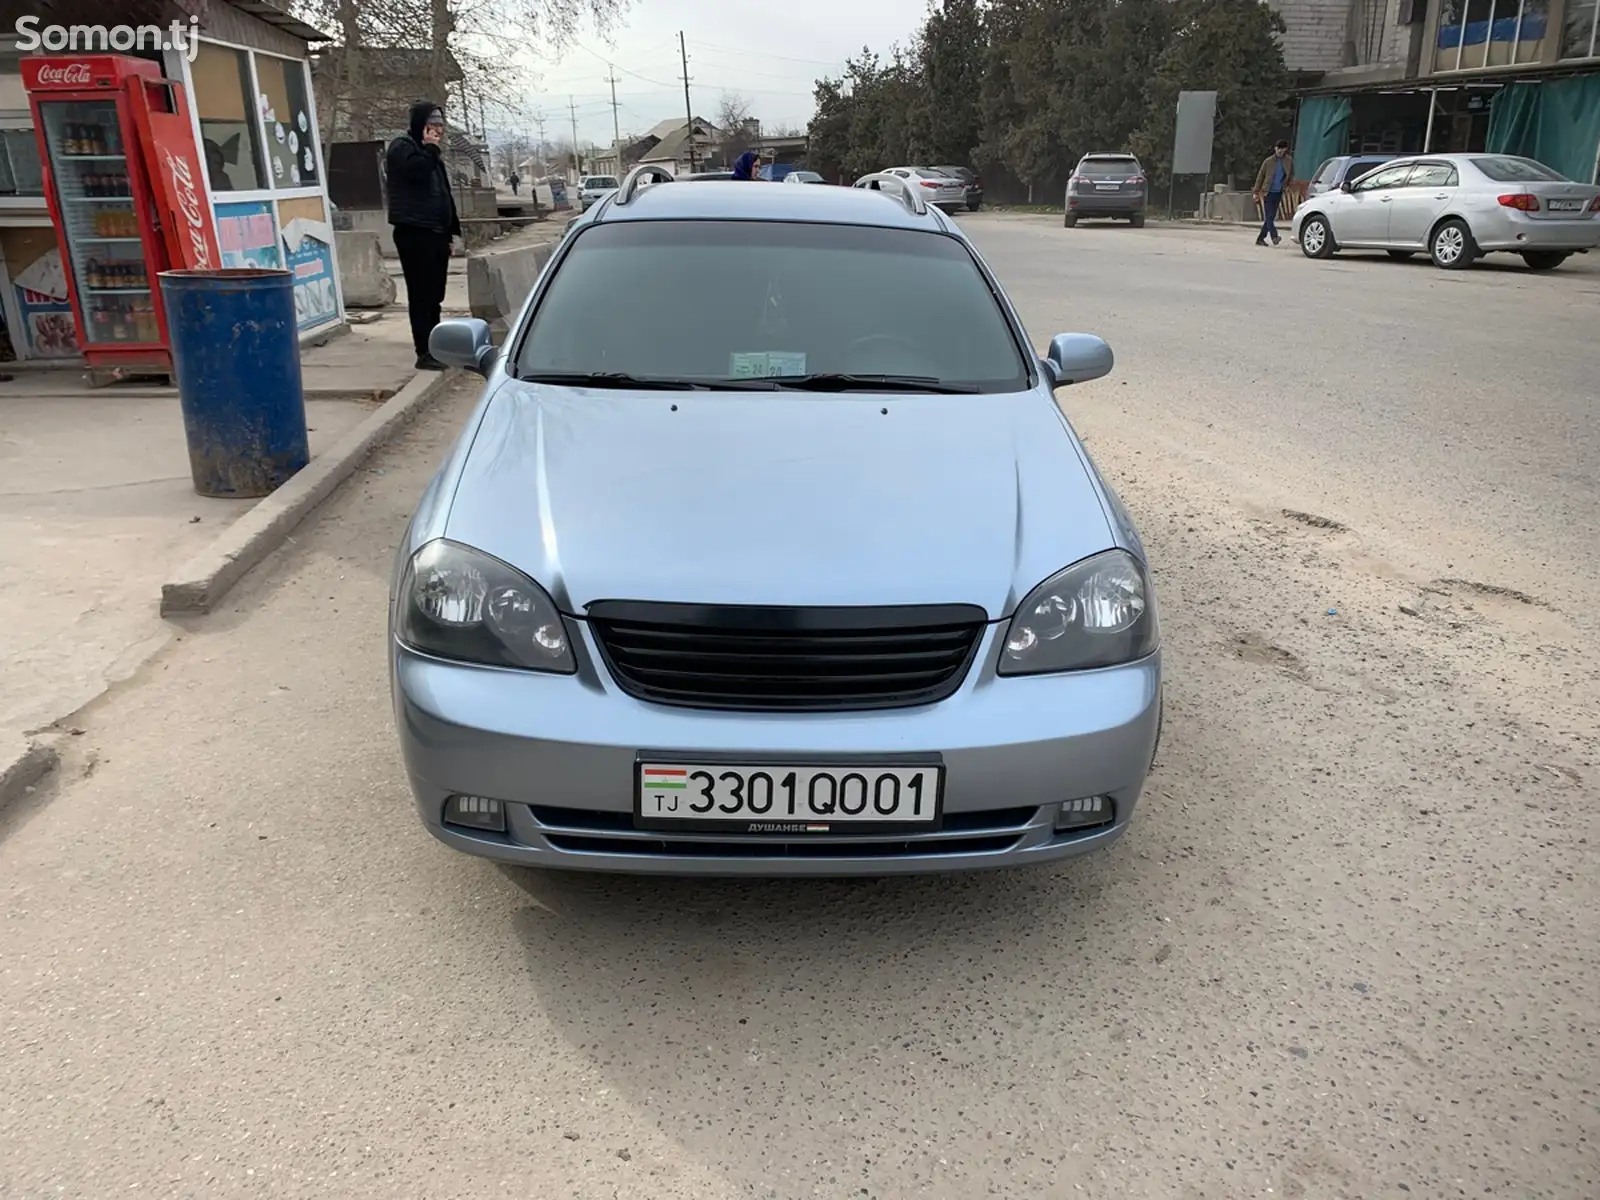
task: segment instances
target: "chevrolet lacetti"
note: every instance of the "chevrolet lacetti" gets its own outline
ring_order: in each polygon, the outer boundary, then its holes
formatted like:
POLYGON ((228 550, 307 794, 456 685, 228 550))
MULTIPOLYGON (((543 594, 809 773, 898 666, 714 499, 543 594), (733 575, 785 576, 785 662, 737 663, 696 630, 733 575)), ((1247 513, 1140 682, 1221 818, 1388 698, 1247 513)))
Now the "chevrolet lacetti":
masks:
POLYGON ((641 169, 569 228, 499 349, 480 320, 446 321, 433 331, 432 353, 487 377, 480 402, 419 504, 397 556, 390 606, 390 669, 398 732, 419 815, 432 835, 465 852, 526 866, 725 875, 828 875, 944 871, 1046 862, 1104 847, 1126 831, 1157 746, 1163 702, 1156 602, 1140 537, 1056 404, 1056 389, 1106 375, 1113 355, 1097 336, 1063 333, 1038 357, 993 274, 954 223, 912 189, 793 188, 744 183, 646 183, 641 169))

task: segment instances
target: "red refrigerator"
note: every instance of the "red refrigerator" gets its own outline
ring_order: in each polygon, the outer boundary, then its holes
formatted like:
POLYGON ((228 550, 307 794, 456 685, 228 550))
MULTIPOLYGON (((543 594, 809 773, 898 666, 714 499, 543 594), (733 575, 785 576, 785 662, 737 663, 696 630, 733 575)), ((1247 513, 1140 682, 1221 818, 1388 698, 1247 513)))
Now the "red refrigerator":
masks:
POLYGON ((24 57, 20 62, 39 141, 47 200, 63 251, 63 267, 77 325, 79 345, 91 368, 132 367, 170 371, 166 315, 158 283, 158 273, 172 268, 218 268, 220 255, 182 84, 163 78, 156 62, 125 56, 24 57))

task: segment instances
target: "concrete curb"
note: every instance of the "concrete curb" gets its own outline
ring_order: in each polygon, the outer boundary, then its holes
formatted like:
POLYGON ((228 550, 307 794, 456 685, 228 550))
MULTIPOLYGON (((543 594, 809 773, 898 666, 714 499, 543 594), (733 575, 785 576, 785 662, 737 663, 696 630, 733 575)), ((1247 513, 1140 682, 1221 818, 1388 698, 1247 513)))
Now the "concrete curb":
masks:
POLYGON ((236 581, 284 541, 290 532, 344 481, 376 447, 388 440, 462 373, 454 371, 420 373, 347 435, 229 527, 212 544, 185 563, 162 587, 160 610, 162 616, 209 613, 236 581))
POLYGON ((0 812, 19 799, 55 769, 58 763, 58 754, 54 747, 46 744, 19 739, 16 745, 12 745, 9 736, 0 750, 0 792, 0 812))

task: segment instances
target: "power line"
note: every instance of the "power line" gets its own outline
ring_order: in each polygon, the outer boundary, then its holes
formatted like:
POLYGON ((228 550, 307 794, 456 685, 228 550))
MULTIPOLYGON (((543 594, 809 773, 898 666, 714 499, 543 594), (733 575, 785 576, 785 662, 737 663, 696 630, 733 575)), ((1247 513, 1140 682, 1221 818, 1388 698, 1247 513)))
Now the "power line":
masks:
POLYGON ((773 54, 753 48, 740 49, 696 41, 697 48, 724 52, 737 55, 747 59, 753 56, 759 56, 763 61, 769 59, 832 67, 836 69, 842 69, 844 65, 840 60, 818 60, 773 54))

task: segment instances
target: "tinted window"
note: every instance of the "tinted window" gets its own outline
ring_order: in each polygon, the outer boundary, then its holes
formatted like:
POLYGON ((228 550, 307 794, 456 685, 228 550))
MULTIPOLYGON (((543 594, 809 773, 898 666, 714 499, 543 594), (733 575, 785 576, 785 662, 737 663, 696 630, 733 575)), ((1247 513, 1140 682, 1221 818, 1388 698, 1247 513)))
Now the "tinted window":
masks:
POLYGON ((1445 187, 1456 186, 1458 182, 1458 174, 1454 167, 1446 163, 1422 163, 1417 165, 1405 185, 1409 187, 1445 187))
POLYGON ((1090 177, 1115 177, 1122 178, 1139 172, 1138 161, 1134 158, 1124 156, 1120 157, 1107 156, 1086 158, 1081 161, 1078 170, 1078 174, 1090 177))
POLYGON ((956 166, 938 166, 933 169, 942 174, 968 182, 974 178, 974 174, 970 169, 956 166))
POLYGON ((1523 158, 1507 156, 1476 157, 1471 160, 1476 168, 1491 179, 1497 182, 1552 181, 1569 182, 1566 177, 1535 161, 1523 158))
POLYGON ((1359 158, 1351 160, 1346 170, 1344 178, 1348 181, 1354 182, 1373 170, 1383 165, 1389 159, 1365 159, 1359 158))
POLYGON ((589 227, 578 235, 542 296, 518 355, 517 374, 619 372, 637 376, 721 380, 757 374, 873 373, 927 376, 991 392, 1026 388, 1027 364, 996 299, 967 249, 955 239, 931 232, 826 224, 735 221, 628 221, 589 227))
POLYGON ((1406 163, 1395 166, 1386 167, 1371 173, 1356 183, 1354 191, 1366 191, 1400 186, 1411 172, 1413 163, 1406 163))

